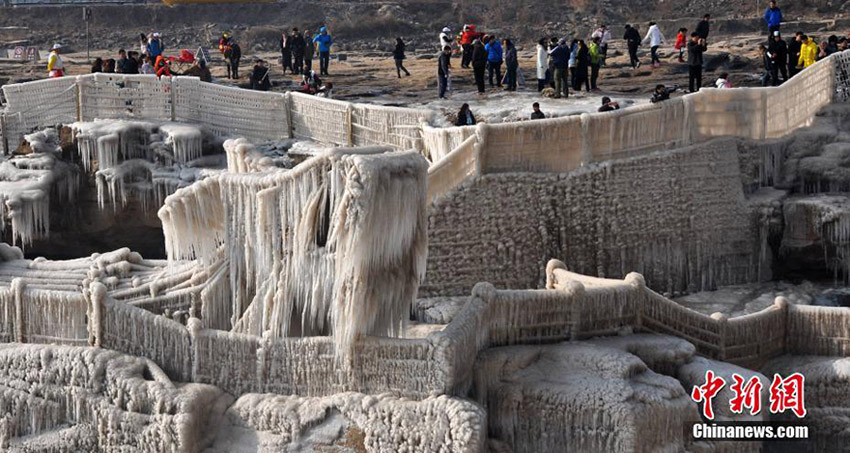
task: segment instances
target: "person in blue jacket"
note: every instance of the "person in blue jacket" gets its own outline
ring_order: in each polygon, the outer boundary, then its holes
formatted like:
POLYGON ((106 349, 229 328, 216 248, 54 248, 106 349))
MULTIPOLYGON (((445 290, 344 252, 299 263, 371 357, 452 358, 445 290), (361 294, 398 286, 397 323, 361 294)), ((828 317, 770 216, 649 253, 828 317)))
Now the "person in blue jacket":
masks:
POLYGON ((485 45, 485 49, 487 53, 488 76, 489 84, 491 88, 494 86, 494 72, 496 76, 496 83, 498 87, 502 87, 502 79, 501 66, 503 62, 503 48, 494 35, 491 35, 488 44, 485 45))
POLYGON ((161 40, 160 33, 153 33, 147 44, 147 52, 148 56, 150 56, 152 61, 155 61, 156 57, 160 56, 163 52, 165 47, 161 40))
POLYGON ((318 35, 313 38, 313 42, 318 44, 319 57, 320 63, 320 75, 329 75, 328 70, 330 54, 330 50, 333 42, 332 37, 329 35, 326 27, 321 27, 318 35))
POLYGON ((764 17, 768 27, 768 35, 773 36, 774 32, 780 31, 780 25, 782 21, 782 14, 780 9, 777 5, 775 0, 770 0, 768 9, 765 11, 765 15, 764 17))

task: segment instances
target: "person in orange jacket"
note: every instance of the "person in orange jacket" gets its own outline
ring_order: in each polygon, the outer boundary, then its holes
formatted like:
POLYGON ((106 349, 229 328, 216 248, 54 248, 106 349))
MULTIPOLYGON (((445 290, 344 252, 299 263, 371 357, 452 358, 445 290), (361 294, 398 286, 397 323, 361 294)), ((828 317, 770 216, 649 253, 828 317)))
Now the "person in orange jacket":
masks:
POLYGON ((170 68, 170 64, 167 59, 164 55, 159 55, 156 59, 154 66, 155 73, 159 79, 164 76, 169 77, 171 76, 170 68))
POLYGON ((818 52, 818 47, 814 40, 806 35, 802 35, 801 40, 802 44, 797 65, 798 68, 806 68, 814 64, 817 58, 818 52))

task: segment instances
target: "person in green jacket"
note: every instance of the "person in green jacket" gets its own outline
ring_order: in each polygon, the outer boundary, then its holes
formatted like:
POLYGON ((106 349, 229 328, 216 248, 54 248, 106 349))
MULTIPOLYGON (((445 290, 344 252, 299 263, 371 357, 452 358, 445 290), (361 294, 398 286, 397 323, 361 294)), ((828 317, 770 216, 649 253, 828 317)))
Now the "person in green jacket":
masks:
POLYGON ((597 84, 601 63, 602 61, 600 47, 599 45, 600 41, 600 37, 594 37, 589 47, 589 56, 591 72, 590 82, 592 91, 599 91, 597 84))

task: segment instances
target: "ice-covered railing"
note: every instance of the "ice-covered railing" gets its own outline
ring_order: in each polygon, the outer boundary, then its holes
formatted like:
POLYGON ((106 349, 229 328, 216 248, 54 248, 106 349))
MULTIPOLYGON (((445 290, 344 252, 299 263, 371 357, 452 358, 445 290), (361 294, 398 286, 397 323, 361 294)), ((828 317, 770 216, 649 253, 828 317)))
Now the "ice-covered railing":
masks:
POLYGON ((222 137, 244 137, 258 141, 270 141, 293 137, 343 146, 391 146, 397 150, 415 149, 424 153, 421 132, 422 124, 432 121, 433 111, 351 103, 295 93, 277 93, 248 90, 201 82, 196 78, 182 76, 162 79, 147 75, 93 74, 8 85, 2 87, 7 101, 0 131, 6 155, 17 149, 24 135, 38 128, 98 119, 130 119, 156 121, 180 121, 202 125, 212 134, 222 137))
MULTIPOLYGON (((565 265, 557 260, 551 260, 547 267, 547 288, 575 293, 584 290, 587 294, 598 288, 604 288, 610 303, 589 303, 586 298, 571 303, 582 305, 576 309, 579 321, 573 324, 575 339, 615 333, 624 326, 682 338, 694 344, 701 355, 749 367, 760 366, 768 360, 784 353, 806 353, 830 355, 829 348, 812 348, 807 352, 795 343, 794 337, 801 335, 812 338, 811 330, 819 331, 817 320, 807 319, 801 322, 799 312, 820 313, 825 319, 831 312, 825 307, 796 307, 777 297, 776 304, 759 312, 731 319, 719 313, 708 316, 689 309, 647 289, 640 274, 631 274, 623 281, 584 276, 567 271, 565 265), (624 297, 612 298, 618 287, 624 292, 624 297)), ((832 316, 833 322, 820 324, 835 327, 820 334, 825 343, 850 345, 844 338, 850 333, 850 312, 841 316, 832 316)))
POLYGON ((79 92, 80 112, 80 121, 93 121, 97 119, 122 119, 129 118, 165 121, 172 120, 172 103, 173 99, 172 80, 168 78, 159 79, 148 75, 117 74, 98 73, 87 76, 76 77, 79 92))
MULTIPOLYGON (((568 172, 588 163, 633 156, 654 151, 677 148, 724 136, 764 139, 781 137, 810 124, 818 110, 832 102, 841 102, 850 98, 850 50, 829 57, 806 69, 780 87, 760 88, 743 88, 727 90, 708 89, 660 103, 632 107, 613 112, 585 114, 560 118, 525 122, 478 125, 477 136, 479 151, 475 157, 481 174, 504 172, 568 172)), ((454 127, 436 131, 425 128, 423 132, 426 148, 425 154, 431 156, 445 155, 445 166, 467 168, 468 155, 459 153, 454 155, 447 151, 462 148, 458 143, 467 133, 465 128, 454 127)), ((440 186, 457 186, 470 175, 458 170, 456 180, 451 183, 441 176, 440 186)))
POLYGON ((337 149, 309 160, 287 172, 249 162, 254 153, 235 142, 228 143, 228 167, 236 171, 214 176, 169 196, 159 213, 166 237, 166 247, 170 260, 198 258, 206 262, 221 252, 227 264, 230 284, 220 286, 230 297, 213 296, 217 301, 230 300, 231 307, 217 307, 217 312, 231 312, 231 325, 236 331, 260 335, 266 332, 277 338, 298 332, 302 335, 319 335, 330 332, 343 350, 360 334, 399 336, 424 270, 425 246, 425 160, 413 152, 384 154, 392 148, 337 149))

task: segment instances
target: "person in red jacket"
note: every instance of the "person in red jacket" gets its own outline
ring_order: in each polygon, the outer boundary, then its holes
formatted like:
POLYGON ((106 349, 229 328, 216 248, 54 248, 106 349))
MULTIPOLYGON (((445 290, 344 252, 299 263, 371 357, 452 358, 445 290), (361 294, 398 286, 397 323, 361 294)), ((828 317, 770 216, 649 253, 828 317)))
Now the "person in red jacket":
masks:
POLYGON ((474 40, 481 37, 481 34, 476 31, 476 26, 473 24, 464 25, 463 31, 461 34, 459 42, 463 50, 461 66, 463 68, 469 68, 472 60, 473 44, 474 40))
POLYGON ((159 79, 164 76, 169 77, 171 76, 170 67, 170 63, 165 56, 161 54, 162 55, 157 56, 154 66, 155 73, 159 79))
POLYGON ((677 38, 674 47, 676 49, 679 51, 679 55, 678 60, 680 63, 684 63, 684 53, 687 47, 687 28, 680 28, 678 31, 677 38))

